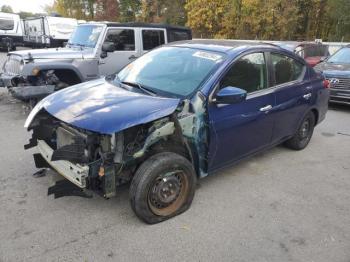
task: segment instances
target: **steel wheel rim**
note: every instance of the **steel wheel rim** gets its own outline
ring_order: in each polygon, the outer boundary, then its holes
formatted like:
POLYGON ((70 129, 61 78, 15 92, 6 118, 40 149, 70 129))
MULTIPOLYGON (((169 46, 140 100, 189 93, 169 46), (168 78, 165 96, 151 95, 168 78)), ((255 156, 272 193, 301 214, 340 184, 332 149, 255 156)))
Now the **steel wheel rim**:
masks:
POLYGON ((188 188, 189 184, 188 179, 183 170, 177 170, 175 171, 169 172, 161 175, 156 178, 150 187, 148 194, 148 203, 149 207, 153 213, 159 216, 168 216, 172 214, 180 208, 183 204, 187 198, 188 192, 188 188))
POLYGON ((307 140, 309 136, 311 127, 310 120, 311 119, 306 119, 303 123, 299 132, 299 136, 301 140, 307 140))

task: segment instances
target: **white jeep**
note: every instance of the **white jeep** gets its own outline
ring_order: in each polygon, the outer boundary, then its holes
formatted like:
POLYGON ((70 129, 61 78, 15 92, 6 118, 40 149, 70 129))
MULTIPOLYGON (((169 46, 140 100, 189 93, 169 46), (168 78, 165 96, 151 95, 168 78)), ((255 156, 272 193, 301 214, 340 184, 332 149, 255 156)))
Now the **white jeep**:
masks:
POLYGON ((86 23, 78 25, 67 44, 64 48, 59 48, 27 50, 12 52, 8 53, 8 57, 3 66, 3 72, 0 77, 0 86, 8 87, 10 92, 14 97, 26 101, 36 102, 45 96, 63 88, 76 84, 116 73, 130 62, 152 49, 169 42, 185 40, 192 38, 191 30, 185 27, 172 26, 161 24, 129 23, 117 23, 106 22, 102 23, 86 23))

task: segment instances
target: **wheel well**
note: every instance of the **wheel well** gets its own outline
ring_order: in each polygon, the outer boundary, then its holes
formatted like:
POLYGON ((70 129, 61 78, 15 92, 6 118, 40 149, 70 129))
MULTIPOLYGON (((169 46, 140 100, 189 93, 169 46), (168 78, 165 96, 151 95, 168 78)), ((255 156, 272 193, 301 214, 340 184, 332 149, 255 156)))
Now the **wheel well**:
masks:
POLYGON ((317 125, 318 121, 319 114, 317 110, 315 109, 313 109, 311 110, 315 117, 315 125, 317 125))
POLYGON ((58 70, 54 70, 55 75, 57 76, 59 80, 69 85, 73 85, 76 84, 81 83, 81 81, 77 74, 73 71, 68 69, 56 69, 58 70))
POLYGON ((170 152, 178 154, 184 157, 190 161, 191 163, 193 162, 186 146, 179 143, 171 139, 164 141, 160 141, 152 146, 149 151, 147 155, 147 159, 148 158, 155 154, 163 152, 170 152))

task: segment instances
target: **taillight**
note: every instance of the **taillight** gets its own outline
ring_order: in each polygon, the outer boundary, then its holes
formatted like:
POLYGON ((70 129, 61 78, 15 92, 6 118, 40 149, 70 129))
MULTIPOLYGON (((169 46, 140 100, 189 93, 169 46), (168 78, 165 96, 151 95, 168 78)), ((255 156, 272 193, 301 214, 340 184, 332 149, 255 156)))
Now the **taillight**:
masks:
POLYGON ((323 82, 324 88, 328 89, 329 87, 330 89, 330 84, 329 80, 325 79, 323 82))

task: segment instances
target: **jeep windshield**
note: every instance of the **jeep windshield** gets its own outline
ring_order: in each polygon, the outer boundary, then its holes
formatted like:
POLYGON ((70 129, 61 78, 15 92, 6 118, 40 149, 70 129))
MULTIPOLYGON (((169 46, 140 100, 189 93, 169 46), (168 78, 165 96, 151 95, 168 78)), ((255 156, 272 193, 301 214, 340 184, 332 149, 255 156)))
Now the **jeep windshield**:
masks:
POLYGON ((68 42, 68 45, 71 46, 87 47, 94 48, 102 31, 103 27, 98 25, 81 25, 76 28, 76 29, 68 42))
POLYGON ((329 63, 340 64, 350 64, 350 48, 343 48, 338 51, 326 61, 329 63))
POLYGON ((200 50, 183 47, 163 47, 154 50, 144 55, 127 66, 119 72, 115 80, 116 82, 134 84, 141 86, 159 95, 182 98, 188 96, 198 89, 210 74, 223 60, 225 55, 221 53, 200 50))

